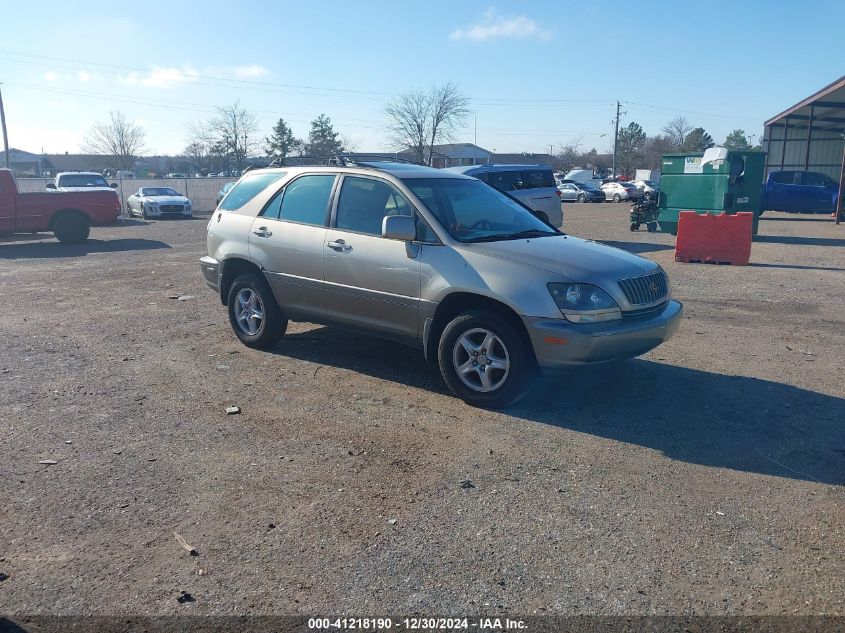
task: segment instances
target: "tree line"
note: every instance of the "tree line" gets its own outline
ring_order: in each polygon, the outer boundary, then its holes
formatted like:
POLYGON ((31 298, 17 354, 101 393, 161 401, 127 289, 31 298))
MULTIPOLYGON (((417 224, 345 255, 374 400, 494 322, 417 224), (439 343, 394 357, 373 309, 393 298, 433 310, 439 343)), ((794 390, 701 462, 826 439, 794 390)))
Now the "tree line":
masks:
MULTIPOLYGON (((280 116, 267 137, 259 134, 258 118, 237 101, 230 105, 217 107, 209 119, 187 125, 187 143, 183 152, 200 171, 212 171, 221 168, 243 170, 249 156, 261 155, 277 159, 300 156, 323 158, 357 149, 357 144, 336 130, 332 119, 324 113, 312 119, 307 138, 297 138, 288 122, 280 116)), ((413 90, 394 97, 384 107, 385 131, 391 146, 425 164, 432 164, 435 146, 455 139, 470 113, 470 101, 453 82, 448 82, 425 90, 413 90)), ((678 116, 663 127, 660 134, 648 136, 640 125, 633 121, 619 130, 617 144, 617 172, 630 177, 637 168, 660 169, 662 155, 667 153, 702 151, 714 145, 714 138, 702 127, 694 127, 684 116, 678 116)), ((108 121, 95 123, 84 138, 83 151, 113 156, 116 169, 131 170, 136 157, 144 151, 145 131, 120 111, 112 111, 108 121)), ((561 146, 554 156, 554 167, 564 172, 574 168, 594 169, 603 173, 611 169, 612 154, 599 152, 595 147, 583 151, 581 139, 561 146)), ((759 145, 754 147, 743 129, 736 129, 727 135, 722 145, 731 149, 760 150, 759 145)))
MULTIPOLYGON (((632 122, 619 130, 617 142, 617 173, 631 178, 637 168, 660 170, 662 155, 677 152, 700 152, 716 145, 713 138, 703 127, 693 127, 685 117, 678 116, 663 127, 660 134, 649 137, 638 123, 632 122)), ((564 172, 576 168, 591 169, 601 172, 610 172, 612 165, 612 153, 601 154, 594 148, 588 151, 581 151, 581 141, 561 146, 555 157, 556 168, 564 172)), ((763 151, 759 145, 754 147, 743 129, 735 129, 729 133, 721 145, 729 149, 757 151, 763 151)))

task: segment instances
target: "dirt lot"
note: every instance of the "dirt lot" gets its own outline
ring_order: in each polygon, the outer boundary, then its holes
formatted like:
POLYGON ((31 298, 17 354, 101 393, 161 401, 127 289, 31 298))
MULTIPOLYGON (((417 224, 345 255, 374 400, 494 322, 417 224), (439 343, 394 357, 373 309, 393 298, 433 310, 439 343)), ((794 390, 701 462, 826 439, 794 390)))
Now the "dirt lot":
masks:
POLYGON ((49 239, 0 242, 0 574, 0 614, 359 614, 411 613, 792 614, 845 614, 845 386, 845 227, 835 228, 828 217, 766 214, 749 268, 674 264, 671 236, 628 232, 625 205, 572 205, 566 206, 566 230, 649 256, 665 266, 687 311, 679 336, 655 351, 613 370, 587 371, 548 381, 520 406, 501 414, 474 410, 451 396, 420 354, 402 346, 299 323, 272 353, 252 351, 236 342, 218 299, 203 285, 196 260, 204 253, 205 220, 155 222, 96 229, 87 245, 67 248, 49 239), (200 552, 192 558, 175 542, 175 530, 200 552), (242 415, 224 415, 228 405, 241 406, 242 415), (185 590, 195 602, 176 601, 185 590))

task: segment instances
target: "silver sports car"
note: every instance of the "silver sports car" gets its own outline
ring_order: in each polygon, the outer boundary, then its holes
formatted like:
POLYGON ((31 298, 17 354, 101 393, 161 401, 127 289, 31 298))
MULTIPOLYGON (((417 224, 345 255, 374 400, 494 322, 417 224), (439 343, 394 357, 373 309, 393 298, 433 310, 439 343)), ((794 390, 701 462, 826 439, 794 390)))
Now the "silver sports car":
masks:
POLYGON ((128 197, 126 204, 129 217, 137 215, 145 218, 168 217, 192 217, 192 205, 191 200, 169 187, 142 187, 128 197))

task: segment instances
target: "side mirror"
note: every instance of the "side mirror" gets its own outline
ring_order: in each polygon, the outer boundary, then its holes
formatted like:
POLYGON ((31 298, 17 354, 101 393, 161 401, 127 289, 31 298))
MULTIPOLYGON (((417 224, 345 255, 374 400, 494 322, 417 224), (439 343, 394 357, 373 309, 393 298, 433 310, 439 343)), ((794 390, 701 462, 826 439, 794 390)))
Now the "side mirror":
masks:
POLYGON ((51 190, 56 190, 56 185, 53 183, 46 183, 46 189, 51 190))
POLYGON ((118 189, 118 183, 112 183, 111 182, 110 187, 114 189, 118 189))
POLYGON ((412 241, 416 239, 416 227, 414 217, 401 215, 395 215, 391 216, 384 216, 382 224, 382 238, 404 241, 412 241))

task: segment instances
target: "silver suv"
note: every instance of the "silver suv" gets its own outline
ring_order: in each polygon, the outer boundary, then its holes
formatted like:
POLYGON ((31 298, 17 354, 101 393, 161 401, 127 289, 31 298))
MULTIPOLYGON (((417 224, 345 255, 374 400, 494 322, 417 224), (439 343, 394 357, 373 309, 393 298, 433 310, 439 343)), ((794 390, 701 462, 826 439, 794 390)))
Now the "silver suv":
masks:
POLYGON ((561 233, 535 217, 526 206, 485 183, 457 173, 402 163, 343 161, 334 166, 283 167, 250 171, 229 191, 208 223, 207 256, 201 259, 201 270, 208 284, 227 306, 233 333, 248 347, 270 348, 283 336, 289 319, 330 324, 398 341, 422 349, 426 358, 436 362, 449 389, 472 405, 493 408, 506 407, 527 393, 538 373, 585 364, 607 362, 638 356, 670 338, 679 326, 683 305, 671 299, 668 278, 658 264, 627 252, 561 233))

